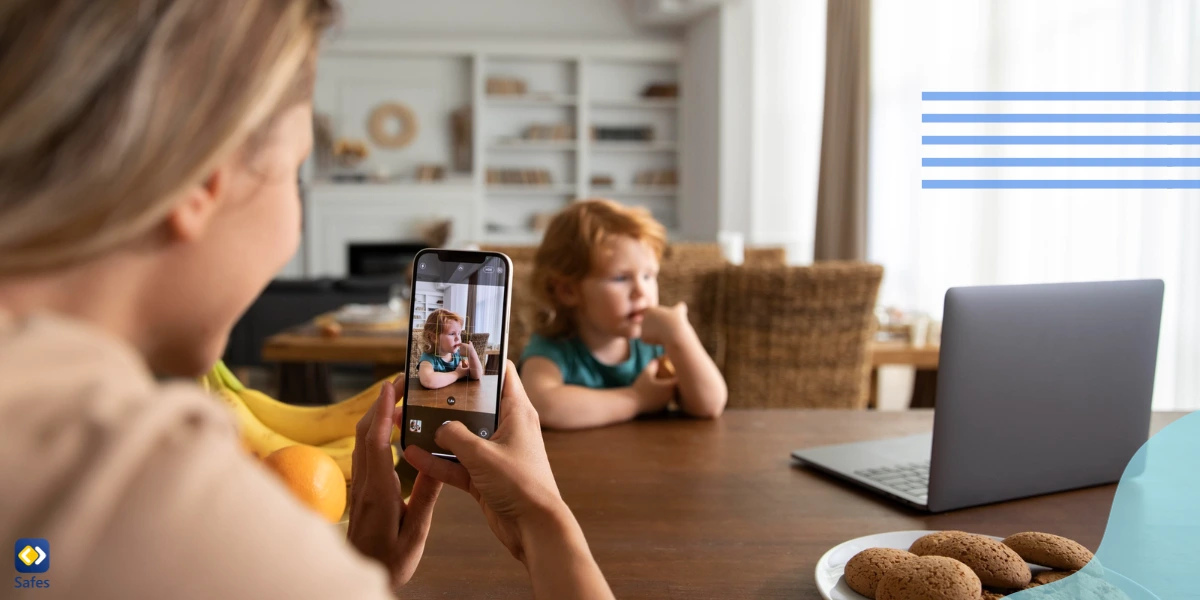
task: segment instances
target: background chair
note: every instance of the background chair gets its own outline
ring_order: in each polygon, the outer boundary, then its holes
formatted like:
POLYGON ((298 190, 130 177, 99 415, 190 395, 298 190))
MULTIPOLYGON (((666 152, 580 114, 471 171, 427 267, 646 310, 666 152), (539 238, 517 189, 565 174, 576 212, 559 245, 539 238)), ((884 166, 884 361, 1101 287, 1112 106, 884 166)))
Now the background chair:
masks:
POLYGON ((870 367, 869 345, 874 329, 873 311, 882 275, 882 266, 853 262, 828 262, 806 267, 734 267, 725 270, 722 309, 724 361, 722 367, 729 390, 729 407, 747 408, 808 407, 862 409, 867 407, 870 367))

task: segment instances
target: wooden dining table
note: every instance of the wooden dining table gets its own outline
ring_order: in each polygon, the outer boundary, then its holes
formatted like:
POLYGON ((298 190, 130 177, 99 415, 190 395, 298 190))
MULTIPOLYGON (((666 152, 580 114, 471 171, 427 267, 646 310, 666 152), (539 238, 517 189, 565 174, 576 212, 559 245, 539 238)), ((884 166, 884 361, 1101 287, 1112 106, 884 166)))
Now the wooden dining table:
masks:
MULTIPOLYGON (((1108 485, 932 515, 902 507, 851 485, 795 465, 789 455, 796 448, 920 433, 931 430, 933 411, 879 412, 872 411, 728 410, 720 419, 653 418, 595 430, 543 433, 548 453, 561 493, 582 526, 595 557, 618 598, 675 599, 818 599, 814 568, 822 554, 843 541, 870 534, 900 530, 955 529, 1000 536, 1028 530, 1046 531, 1069 537, 1094 550, 1101 541, 1116 485, 1108 485)), ((401 592, 402 598, 531 598, 531 591, 525 570, 492 535, 475 501, 461 490, 445 489, 439 499, 423 560, 410 583, 401 592)), ((1182 413, 1155 413, 1151 430, 1155 432, 1182 413)))

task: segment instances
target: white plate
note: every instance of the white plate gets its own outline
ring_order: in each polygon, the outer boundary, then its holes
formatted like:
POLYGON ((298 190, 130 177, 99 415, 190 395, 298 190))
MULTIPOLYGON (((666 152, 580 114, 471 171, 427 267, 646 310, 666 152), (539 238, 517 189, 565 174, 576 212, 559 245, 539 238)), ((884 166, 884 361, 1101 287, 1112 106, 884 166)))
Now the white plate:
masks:
POLYGON ((847 561, 862 550, 875 547, 882 547, 908 550, 912 543, 923 535, 936 532, 932 530, 912 530, 889 532, 864 536, 844 542, 827 551, 818 561, 815 572, 815 577, 821 596, 826 600, 870 600, 851 589, 842 578, 847 561))
MULTIPOLYGON (((815 571, 815 577, 821 596, 826 600, 870 600, 851 589, 845 582, 843 576, 845 566, 848 560, 864 549, 875 547, 882 547, 906 550, 920 537, 941 530, 911 530, 882 533, 865 536, 844 542, 827 551, 818 561, 815 571)), ((1157 596, 1138 584, 1113 571, 1104 571, 1104 578, 1121 588, 1133 600, 1157 600, 1157 596)), ((1029 565, 1034 574, 1047 568, 1034 565, 1029 565)), ((1003 538, 987 536, 999 541, 1003 538)))

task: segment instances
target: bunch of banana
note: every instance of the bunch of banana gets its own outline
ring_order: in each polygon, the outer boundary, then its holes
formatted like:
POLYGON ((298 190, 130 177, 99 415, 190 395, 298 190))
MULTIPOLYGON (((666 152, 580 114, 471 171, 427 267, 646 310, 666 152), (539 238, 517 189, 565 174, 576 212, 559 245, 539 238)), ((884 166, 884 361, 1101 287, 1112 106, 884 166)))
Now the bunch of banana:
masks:
MULTIPOLYGON (((262 458, 281 448, 294 445, 309 445, 319 448, 334 459, 342 470, 347 480, 351 479, 351 467, 356 425, 377 398, 383 385, 390 383, 391 379, 382 380, 351 398, 331 406, 309 407, 289 405, 243 385, 222 362, 218 361, 212 370, 200 380, 201 386, 224 402, 233 412, 240 426, 243 442, 257 457, 262 458)), ((393 446, 393 464, 399 459, 393 446)), ((393 442, 398 436, 398 430, 393 430, 393 442)))

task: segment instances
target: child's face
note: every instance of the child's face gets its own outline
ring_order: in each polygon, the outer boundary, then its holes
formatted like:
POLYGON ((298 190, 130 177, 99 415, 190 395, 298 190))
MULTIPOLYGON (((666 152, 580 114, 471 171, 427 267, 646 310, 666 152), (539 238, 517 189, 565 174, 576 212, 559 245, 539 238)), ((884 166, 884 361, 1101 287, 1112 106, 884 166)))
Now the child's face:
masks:
POLYGON ((438 335, 437 340, 437 352, 442 355, 451 353, 461 342, 461 324, 456 321, 450 320, 445 320, 442 324, 441 330, 438 335))
POLYGON ((607 240, 597 249, 596 262, 592 271, 580 284, 580 305, 577 309, 577 316, 580 322, 609 335, 631 338, 640 337, 642 320, 646 309, 658 305, 658 288, 657 279, 659 264, 654 252, 648 245, 629 236, 615 236, 607 240))

